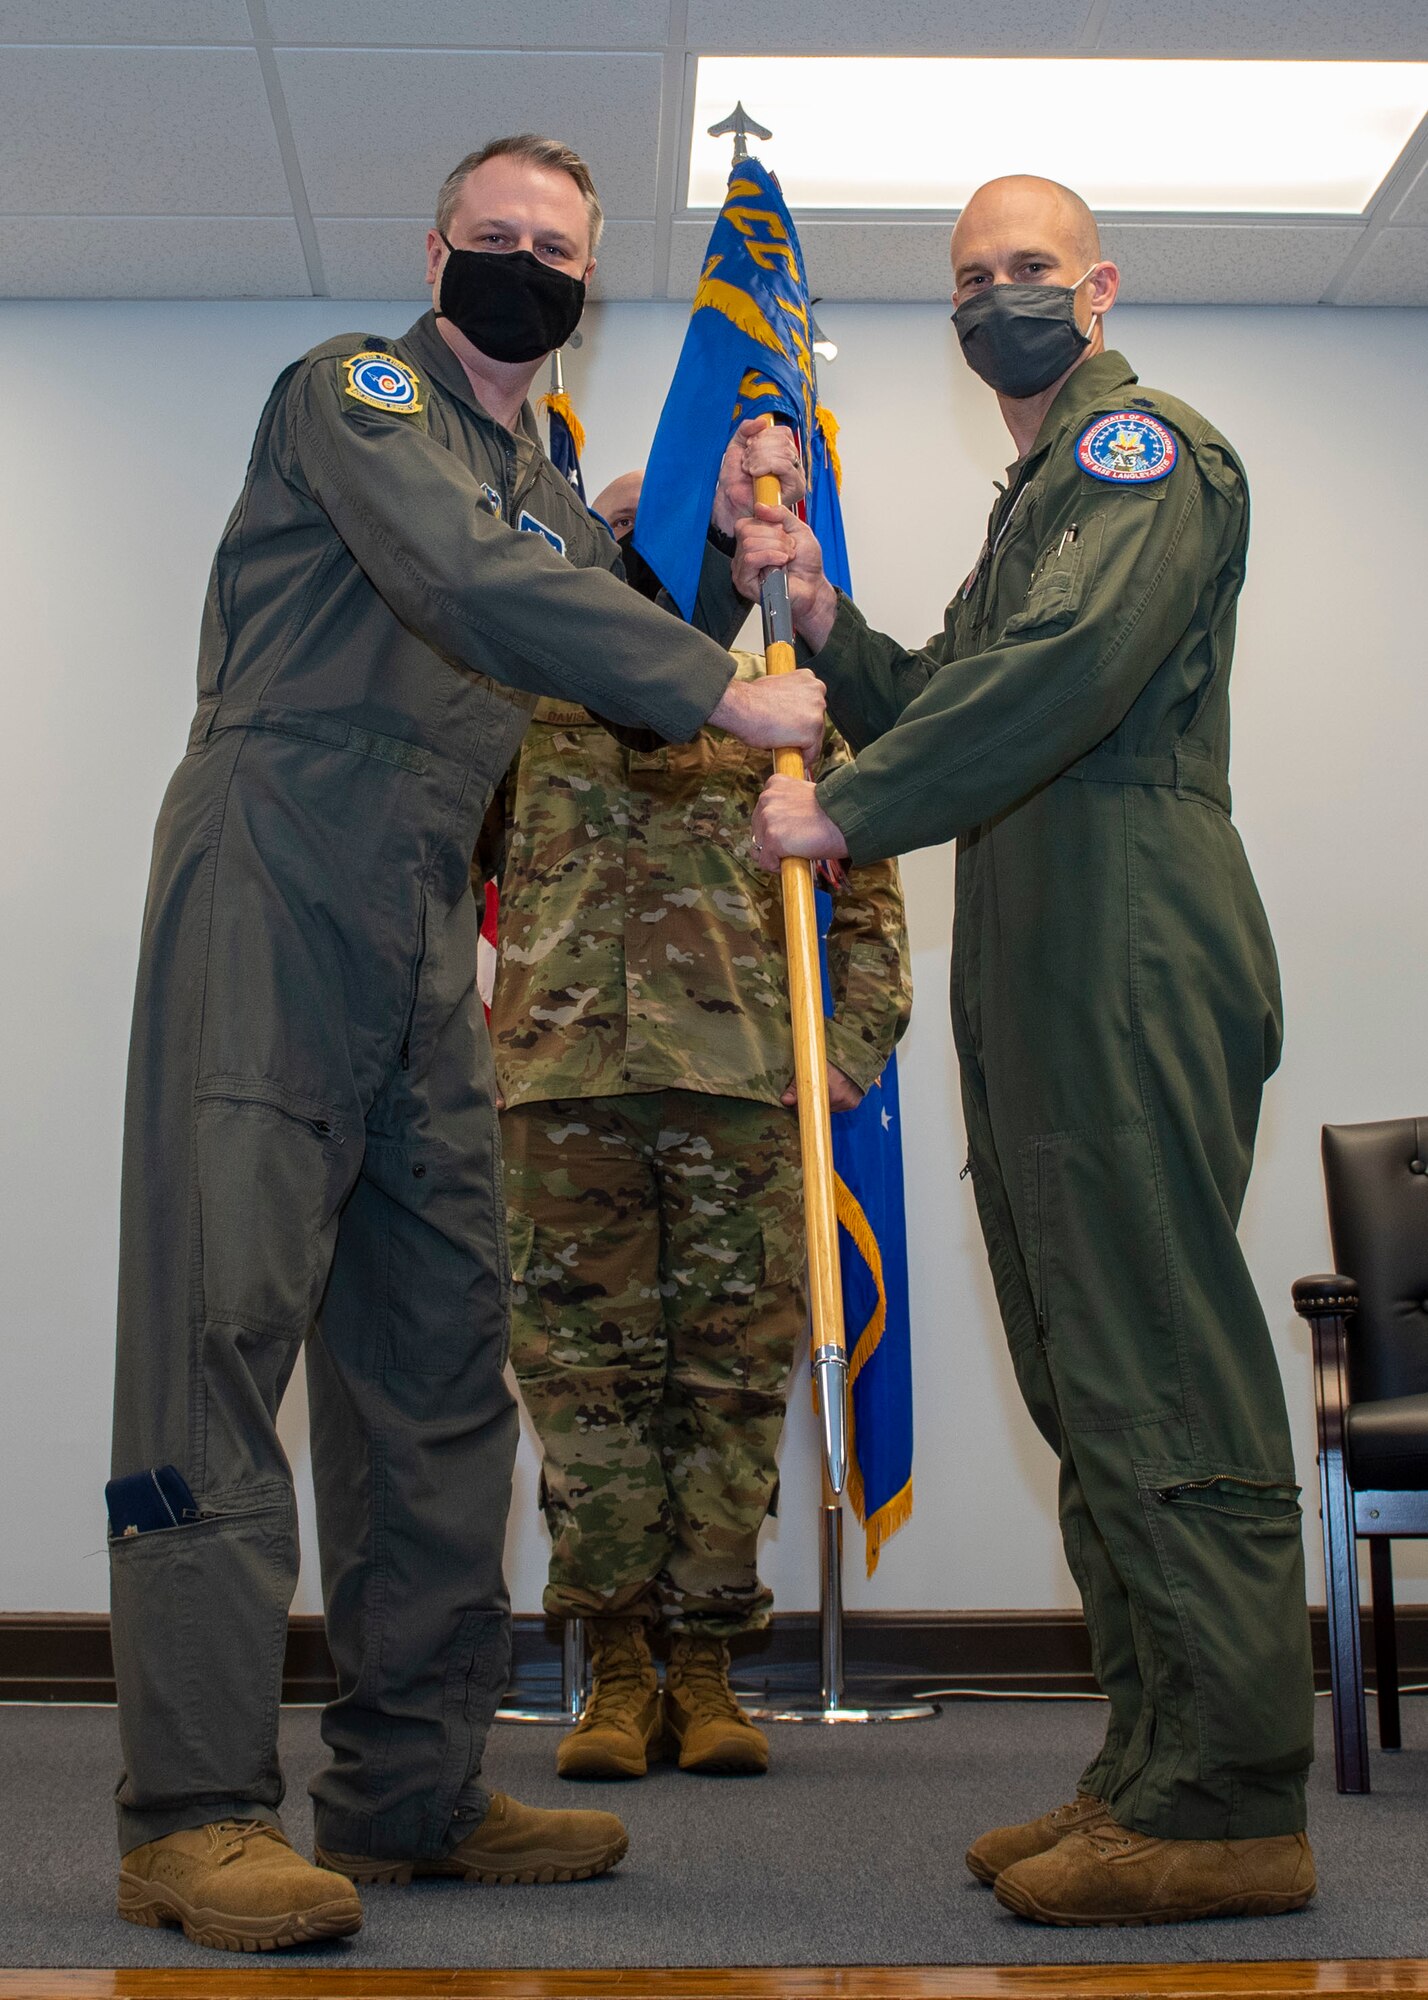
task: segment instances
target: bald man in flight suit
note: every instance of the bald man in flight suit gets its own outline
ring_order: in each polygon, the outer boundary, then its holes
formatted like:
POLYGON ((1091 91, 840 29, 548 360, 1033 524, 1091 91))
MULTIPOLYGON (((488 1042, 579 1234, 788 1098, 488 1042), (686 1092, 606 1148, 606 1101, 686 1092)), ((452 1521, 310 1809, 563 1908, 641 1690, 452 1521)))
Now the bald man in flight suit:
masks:
MULTIPOLYGON (((481 1882, 567 1881, 609 1869, 626 1850, 624 1827, 607 1813, 536 1812, 481 1786, 481 1747, 508 1673, 510 1614, 500 1567, 518 1417, 505 1381, 509 1285, 490 1049, 475 992, 476 924, 467 867, 486 806, 542 694, 684 741, 710 720, 751 741, 821 749, 824 699, 817 683, 744 685, 722 645, 645 602, 621 580, 618 549, 541 452, 525 395, 540 363, 577 322, 601 221, 588 169, 568 148, 525 136, 463 159, 443 188, 427 250, 434 309, 398 340, 359 334, 329 340, 282 373, 261 418, 243 491, 220 543, 204 612, 197 717, 159 818, 143 933, 126 1111, 111 1533, 113 1636, 124 1768, 118 1791, 121 1915, 222 1949, 267 1949, 352 1932, 362 1921, 354 1884, 440 1875, 481 1882), (305 1340, 326 1622, 339 1688, 321 1723, 330 1758, 313 1781, 318 1863, 309 1866, 281 1834, 277 1723, 283 1649, 298 1560, 292 1476, 275 1427, 279 1401, 305 1340)), ((714 529, 726 539, 766 452, 793 494, 792 446, 741 438, 730 448, 714 529)), ((742 620, 725 553, 709 549, 697 622, 726 641, 742 620)))
POLYGON ((856 760, 814 786, 773 778, 754 821, 763 866, 788 853, 868 861, 955 837, 958 844, 953 1010, 973 1182, 1012 1357, 1029 1410, 1060 1459, 1060 1521, 1109 1709, 1106 1739, 1067 1805, 977 1840, 967 1863, 1013 1911, 1047 1923, 1120 1925, 1296 1909, 1315 1893, 1304 1825, 1313 1707, 1299 1504, 1283 1393, 1265 1320, 1236 1237, 1264 1083, 1280 1056, 1280 993, 1272 939, 1230 812, 1228 679, 1248 531, 1246 476, 1230 444, 1185 402, 1143 386, 1101 332, 1119 284, 1084 202, 1055 183, 1013 176, 977 191, 952 236, 955 324, 968 362, 995 390, 1017 450, 979 558, 921 652, 876 632, 823 580, 816 541, 790 513, 765 510, 744 528, 736 578, 750 594, 767 563, 787 567, 798 630, 856 760))

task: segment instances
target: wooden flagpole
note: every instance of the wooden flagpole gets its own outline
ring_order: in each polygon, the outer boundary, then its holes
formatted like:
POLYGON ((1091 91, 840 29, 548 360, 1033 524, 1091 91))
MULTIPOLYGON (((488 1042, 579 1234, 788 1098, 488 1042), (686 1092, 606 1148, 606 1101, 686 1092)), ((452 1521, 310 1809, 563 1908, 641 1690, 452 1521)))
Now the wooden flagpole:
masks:
MULTIPOLYGON (((822 990, 812 862, 785 856, 780 867, 803 1175, 812 1343, 812 1364, 822 1424, 825 1478, 833 1496, 841 1495, 847 1480, 848 1458, 846 1403, 848 1362, 843 1316, 822 990)), ((787 579, 782 570, 769 570, 762 580, 761 593, 767 672, 772 676, 794 672, 796 665, 787 579)), ((803 758, 798 749, 778 749, 774 759, 777 773, 806 782, 803 758)), ((755 499, 763 505, 780 505, 779 480, 771 474, 755 481, 755 499)))

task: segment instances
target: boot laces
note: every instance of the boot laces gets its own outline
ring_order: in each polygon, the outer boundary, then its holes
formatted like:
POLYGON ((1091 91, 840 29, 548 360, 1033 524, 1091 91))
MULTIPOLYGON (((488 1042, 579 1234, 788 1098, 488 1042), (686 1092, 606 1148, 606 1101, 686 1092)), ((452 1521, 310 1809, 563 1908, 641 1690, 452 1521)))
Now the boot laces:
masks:
POLYGON ((249 1840, 270 1839, 285 1848, 289 1845, 284 1835, 268 1821, 232 1819, 212 1823, 208 1829, 209 1839, 217 1855, 218 1866, 222 1866, 244 1853, 249 1840))
POLYGON ((623 1629, 602 1636, 599 1642, 592 1692, 583 1719, 588 1723, 598 1723, 641 1706, 649 1691, 646 1682, 646 1650, 641 1629, 633 1623, 623 1629))
POLYGON ((705 1711, 714 1716, 741 1721, 745 1719, 728 1683, 727 1653, 722 1645, 708 1646, 689 1645, 678 1649, 678 1678, 705 1711))

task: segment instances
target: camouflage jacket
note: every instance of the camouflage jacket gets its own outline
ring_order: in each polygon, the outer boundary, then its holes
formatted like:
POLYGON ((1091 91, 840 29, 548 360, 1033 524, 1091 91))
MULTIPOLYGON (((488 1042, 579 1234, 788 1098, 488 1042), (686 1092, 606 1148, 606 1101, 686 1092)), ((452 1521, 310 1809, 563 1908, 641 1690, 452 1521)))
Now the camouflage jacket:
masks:
MULTIPOLYGON (((623 747, 579 705, 543 699, 504 785, 501 828, 477 856, 476 872, 494 871, 500 884, 499 941, 490 1026, 498 1079, 507 1104, 678 1089, 776 1103, 793 1075, 780 891, 776 879, 755 868, 750 852, 750 818, 771 763, 769 754, 707 727, 692 742, 645 751, 623 747)), ((826 1024, 829 1059, 863 1091, 878 1077, 909 1015, 911 996, 902 894, 895 861, 854 868, 835 899, 827 956, 835 1012, 826 1024)), ((830 723, 820 776, 851 757, 830 723)), ((762 657, 735 655, 742 678, 762 675, 762 657)))

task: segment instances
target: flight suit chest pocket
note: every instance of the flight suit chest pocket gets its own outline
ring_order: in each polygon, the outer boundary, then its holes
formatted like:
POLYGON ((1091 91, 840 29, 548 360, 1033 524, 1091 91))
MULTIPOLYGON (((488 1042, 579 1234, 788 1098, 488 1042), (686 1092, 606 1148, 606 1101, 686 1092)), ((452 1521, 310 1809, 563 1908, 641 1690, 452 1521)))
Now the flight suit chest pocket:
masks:
POLYGON ((1095 514, 1082 521, 1074 521, 1059 531, 1039 555, 1033 567, 1023 607, 1006 621, 1002 631, 1008 636, 1040 628, 1063 628, 1076 620, 1086 599, 1095 573, 1103 523, 1095 514))

